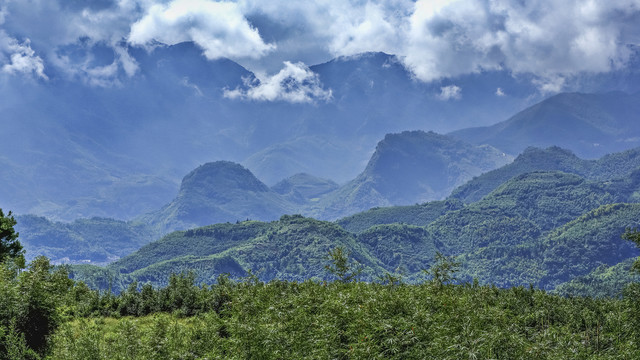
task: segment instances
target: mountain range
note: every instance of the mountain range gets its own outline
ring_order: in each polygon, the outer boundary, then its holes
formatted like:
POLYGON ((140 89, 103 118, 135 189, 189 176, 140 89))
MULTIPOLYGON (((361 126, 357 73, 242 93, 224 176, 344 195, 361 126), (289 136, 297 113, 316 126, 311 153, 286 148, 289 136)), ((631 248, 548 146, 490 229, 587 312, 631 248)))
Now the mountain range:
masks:
MULTIPOLYGON (((616 203, 630 200, 629 194, 640 190, 640 177, 634 174, 631 181, 597 182, 589 182, 576 175, 559 172, 534 172, 510 180, 479 202, 454 210, 447 211, 426 226, 418 226, 406 223, 375 225, 357 234, 346 231, 339 224, 302 217, 285 215, 273 222, 248 221, 213 225, 172 233, 103 268, 81 266, 73 267, 73 277, 103 288, 107 278, 113 278, 118 289, 122 289, 132 281, 150 282, 157 285, 165 284, 168 274, 194 270, 199 281, 211 283, 221 272, 243 277, 249 270, 263 280, 278 279, 301 280, 310 278, 325 279, 328 275, 324 269, 329 250, 339 246, 345 248, 355 266, 363 268, 362 278, 370 281, 389 273, 409 281, 420 281, 438 251, 457 256, 463 266, 459 279, 463 281, 478 279, 480 283, 491 283, 501 286, 533 285, 551 290, 573 279, 601 270, 602 266, 614 266, 640 254, 635 245, 620 238, 626 228, 638 226, 640 204, 616 203)), ((608 291, 614 294, 622 289, 612 286, 608 291)))
MULTIPOLYGON (((502 71, 487 71, 425 83, 416 81, 392 54, 374 53, 339 58, 309 68, 321 89, 331 92, 331 97, 300 102, 250 100, 226 96, 231 89, 245 90, 261 81, 252 73, 228 59, 206 60, 198 47, 190 42, 171 46, 157 46, 152 52, 132 47, 129 52, 139 65, 139 72, 133 77, 123 77, 115 82, 85 82, 50 72, 47 82, 7 76, 0 84, 0 109, 3 131, 0 135, 0 162, 2 166, 0 196, 3 206, 21 214, 33 214, 66 221, 97 216, 126 220, 157 209, 170 201, 180 186, 181 177, 201 164, 221 160, 241 163, 269 186, 298 173, 306 173, 342 184, 353 179, 366 167, 377 142, 387 134, 412 129, 432 130, 443 133, 479 125, 489 126, 545 98, 526 76, 518 76, 502 71), (453 96, 445 96, 444 89, 453 86, 461 89, 453 96)), ((567 84, 566 89, 593 92, 620 90, 633 94, 639 91, 636 66, 632 64, 625 72, 594 76, 567 84)), ((629 117, 634 117, 633 95, 626 96, 594 94, 586 100, 576 100, 568 111, 580 110, 584 101, 592 102, 601 115, 587 123, 624 115, 626 105, 629 117)), ((618 119, 589 133, 607 135, 601 139, 585 138, 588 144, 599 143, 606 152, 633 146, 633 132, 626 132, 622 143, 610 129, 618 119)), ((475 144, 487 143, 512 156, 519 154, 518 147, 501 148, 493 129, 480 138, 452 133, 475 144)), ((91 58, 98 64, 110 64, 117 55, 96 45, 91 58)), ((565 126, 559 121, 557 131, 576 131, 574 122, 565 126)), ((574 144, 565 141, 555 144, 583 154, 574 144)), ((564 109, 547 101, 536 105, 540 108, 564 109)), ((516 141, 523 146, 540 144, 522 137, 516 141)), ((72 47, 63 54, 71 59, 76 55, 72 47)))
POLYGON ((396 134, 389 134, 378 145, 365 170, 353 180, 341 187, 329 180, 317 178, 307 174, 298 174, 283 180, 270 188, 253 175, 249 170, 236 163, 221 161, 204 164, 186 175, 176 198, 162 209, 136 218, 133 222, 154 227, 160 234, 216 223, 251 219, 265 221, 276 220, 283 214, 298 213, 324 220, 332 220, 377 206, 401 205, 444 198, 454 188, 475 176, 509 162, 512 158, 489 146, 473 146, 447 136, 419 131, 409 131, 396 134))
MULTIPOLYGON (((86 248, 99 249, 102 245, 81 240, 93 231, 124 235, 119 240, 142 245, 141 249, 130 254, 119 252, 121 258, 103 268, 82 265, 73 267, 73 276, 103 289, 110 282, 119 290, 134 280, 162 285, 170 272, 196 270, 199 281, 212 282, 221 272, 241 276, 251 270, 264 280, 274 278, 289 279, 324 278, 327 251, 341 245, 363 269, 363 279, 373 280, 387 273, 400 274, 408 281, 419 281, 432 262, 436 252, 456 256, 463 265, 458 279, 507 286, 530 285, 564 293, 617 295, 629 277, 623 264, 640 253, 634 245, 620 238, 625 229, 640 226, 640 168, 636 149, 608 155, 596 160, 583 160, 567 150, 552 146, 546 149, 529 148, 511 163, 474 178, 454 191, 449 199, 413 205, 378 207, 330 223, 298 215, 285 215, 268 222, 244 219, 197 228, 196 221, 211 222, 211 218, 190 217, 189 200, 193 198, 212 215, 235 211, 232 207, 254 208, 256 216, 276 216, 276 203, 294 204, 287 197, 297 199, 299 203, 339 191, 333 183, 301 173, 270 189, 239 164, 220 162, 203 165, 186 176, 178 197, 159 211, 128 223, 96 219, 73 223, 66 227, 35 217, 19 218, 19 230, 26 234, 25 245, 35 252, 63 253, 54 246, 70 248, 72 244, 47 244, 40 240, 64 230, 78 239, 73 244, 80 254, 87 254, 86 248), (607 287, 594 288, 588 281, 608 270, 619 280, 607 287), (154 242, 150 241, 171 226, 185 226, 184 230, 171 233, 154 242), (224 197, 257 200, 252 204, 220 201, 224 197), (128 238, 146 227, 148 237, 128 238), (481 189, 465 197, 467 188, 481 189), (275 210, 269 214, 258 212, 265 209, 275 210), (206 201, 207 197, 216 198, 215 202, 206 201)), ((396 136, 412 136, 444 138, 435 134, 408 132, 396 136)), ((111 246, 94 254, 114 253, 117 246, 111 246)))
POLYGON ((461 279, 505 286, 530 284, 559 292, 616 294, 629 278, 623 271, 637 250, 619 236, 626 228, 638 226, 640 190, 640 127, 636 124, 640 101, 636 67, 629 68, 630 74, 600 74, 568 86, 585 92, 565 92, 546 98, 527 79, 500 71, 487 71, 427 83, 417 82, 392 54, 372 53, 340 58, 309 68, 315 86, 329 96, 297 102, 260 100, 231 96, 262 84, 260 78, 227 58, 208 62, 193 44, 185 43, 148 51, 139 49, 130 51, 140 65, 139 75, 110 84, 83 83, 52 75, 49 81, 27 81, 8 77, 0 85, 4 132, 0 136, 0 202, 20 215, 18 228, 29 258, 44 253, 56 263, 109 264, 105 269, 82 264, 73 268, 74 275, 102 288, 113 280, 121 287, 134 280, 161 284, 168 273, 197 269, 201 281, 209 282, 224 271, 239 277, 254 269, 262 279, 323 279, 326 252, 337 245, 346 248, 369 281, 389 273, 417 282, 438 251, 462 261, 461 279), (619 280, 611 287, 595 288, 591 282, 609 275, 619 280))

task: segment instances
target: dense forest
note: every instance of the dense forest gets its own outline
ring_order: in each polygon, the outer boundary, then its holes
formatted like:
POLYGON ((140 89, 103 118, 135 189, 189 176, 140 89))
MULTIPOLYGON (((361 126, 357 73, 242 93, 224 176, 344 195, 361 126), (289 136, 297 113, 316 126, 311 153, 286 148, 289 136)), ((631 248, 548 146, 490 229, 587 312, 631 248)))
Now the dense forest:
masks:
MULTIPOLYGON (((434 358, 449 359, 472 358, 603 358, 636 359, 640 354, 637 344, 640 339, 640 283, 626 285, 624 296, 616 298, 564 297, 530 287, 499 288, 494 285, 479 285, 478 281, 464 282, 457 278, 461 263, 436 251, 431 266, 423 271, 423 280, 409 284, 400 276, 389 273, 371 281, 362 281, 363 268, 342 245, 328 250, 321 267, 331 281, 308 280, 300 281, 273 280, 263 283, 252 272, 234 280, 228 275, 219 275, 212 285, 198 285, 193 271, 170 275, 162 288, 133 282, 117 295, 109 291, 92 290, 83 282, 70 279, 67 267, 53 267, 46 257, 40 256, 26 266, 12 214, 1 213, 0 261, 0 359, 116 359, 279 358, 434 358)), ((640 232, 628 230, 623 236, 640 247, 640 232)), ((375 229, 363 243, 374 246, 376 239, 375 229)), ((253 222, 245 231, 260 231, 260 223, 253 222)), ((640 271, 640 261, 634 261, 632 271, 640 271)), ((421 232, 423 228, 409 227, 404 231, 421 232)))

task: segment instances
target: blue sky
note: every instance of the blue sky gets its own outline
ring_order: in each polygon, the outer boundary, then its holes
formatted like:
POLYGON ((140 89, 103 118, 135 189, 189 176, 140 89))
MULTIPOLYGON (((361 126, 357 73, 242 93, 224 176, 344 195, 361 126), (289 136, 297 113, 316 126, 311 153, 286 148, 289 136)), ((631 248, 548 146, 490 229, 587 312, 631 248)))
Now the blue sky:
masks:
MULTIPOLYGON (((221 1, 203 0, 0 0, 0 73, 11 76, 28 76, 47 81, 53 73, 84 80, 98 86, 109 86, 117 76, 135 76, 139 66, 130 54, 131 47, 143 47, 151 51, 158 43, 173 44, 185 41, 194 41, 208 59, 227 57, 254 71, 265 84, 279 77, 296 76, 302 81, 313 79, 306 66, 326 61, 338 56, 350 56, 369 51, 381 51, 397 55, 418 81, 428 81, 486 70, 507 70, 511 72, 532 74, 539 89, 550 92, 561 91, 565 80, 581 73, 602 73, 625 67, 632 53, 631 46, 640 44, 640 0, 610 0, 606 1, 576 0, 417 0, 374 0, 370 1, 324 0, 320 1, 260 0, 221 1), (98 47, 111 49, 116 54, 112 63, 96 64, 93 51, 87 51, 85 57, 71 58, 62 50, 70 46, 92 49, 98 47)), ((268 88, 253 94, 227 94, 231 96, 255 96, 270 100, 268 88)))

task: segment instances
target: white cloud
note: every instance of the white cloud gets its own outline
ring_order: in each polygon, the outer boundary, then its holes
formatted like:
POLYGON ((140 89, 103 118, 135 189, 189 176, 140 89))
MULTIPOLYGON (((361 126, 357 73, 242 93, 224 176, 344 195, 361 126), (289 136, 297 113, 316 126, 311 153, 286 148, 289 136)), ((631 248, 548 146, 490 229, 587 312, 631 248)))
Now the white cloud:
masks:
POLYGON ((640 27, 636 25, 640 15, 640 1, 617 1, 605 2, 570 0, 566 1, 554 1, 462 0, 444 1, 418 0, 411 18, 404 54, 405 63, 419 79, 426 81, 490 69, 506 69, 516 73, 531 73, 539 77, 546 86, 551 82, 558 85, 557 76, 571 76, 583 72, 605 72, 624 66, 629 56, 625 41, 640 38, 640 27))
POLYGON ((188 77, 184 77, 181 82, 181 83, 183 86, 194 90, 194 92, 196 95, 201 97, 204 96, 204 95, 200 88, 195 84, 191 82, 190 81, 188 77))
POLYGON ((461 99, 462 95, 461 93, 462 89, 459 87, 455 85, 448 85, 450 86, 441 87, 441 92, 438 96, 439 99, 445 101, 450 100, 452 99, 457 100, 461 99))
POLYGON ((498 87, 496 90, 495 95, 499 97, 502 97, 507 95, 504 92, 502 88, 498 87))
POLYGON ((392 50, 393 44, 397 44, 399 35, 397 25, 399 19, 393 17, 393 13, 386 13, 382 4, 376 4, 368 2, 361 8, 350 9, 350 11, 341 11, 336 15, 337 21, 332 22, 330 28, 332 34, 329 49, 334 55, 351 55, 364 52, 373 51, 388 51, 392 50))
POLYGON ((103 66, 97 66, 84 69, 84 72, 87 76, 85 80, 90 84, 94 86, 107 87, 111 86, 115 84, 119 84, 119 81, 117 79, 118 65, 117 61, 110 64, 103 66))
MULTIPOLYGON (((122 44, 150 46, 154 40, 168 44, 189 41, 196 41, 208 58, 228 57, 257 72, 277 73, 283 61, 311 64, 368 51, 382 51, 396 55, 418 80, 427 81, 487 70, 502 69, 512 72, 532 74, 543 91, 561 90, 566 80, 584 73, 606 72, 625 67, 631 54, 627 44, 640 44, 640 0, 534 0, 326 0, 304 1, 270 0, 90 0, 69 2, 65 0, 0 0, 0 23, 10 38, 31 39, 29 47, 47 61, 71 74, 101 73, 86 68, 87 63, 56 58, 59 48, 82 41, 87 44, 106 44, 115 50, 118 69, 112 76, 132 76, 138 72, 138 65, 122 44)), ((16 69, 29 63, 29 56, 16 57, 16 69)))
POLYGON ((207 58, 214 59, 225 57, 232 58, 259 58, 275 49, 275 45, 265 43, 260 36, 258 30, 250 26, 240 8, 236 3, 230 2, 202 0, 175 0, 167 4, 156 4, 151 6, 143 17, 132 25, 128 40, 135 45, 143 45, 156 41, 171 45, 187 41, 192 41, 202 47, 207 58))
POLYGON ((127 75, 130 77, 135 75, 139 69, 139 66, 135 59, 131 56, 125 48, 118 46, 117 45, 114 49, 118 56, 117 60, 120 64, 127 75))
POLYGON ((545 94, 556 93, 561 92, 565 84, 566 80, 563 76, 557 75, 559 76, 547 76, 536 79, 533 80, 534 84, 539 88, 541 93, 545 94))
POLYGON ((28 39, 20 43, 17 39, 8 36, 3 30, 0 30, 0 54, 5 55, 0 57, 1 71, 9 74, 33 74, 42 79, 49 79, 44 71, 44 62, 35 52, 31 47, 28 39))
POLYGON ((285 62, 283 70, 272 76, 264 77, 255 83, 245 80, 246 89, 237 88, 232 90, 226 89, 224 93, 224 97, 231 98, 249 99, 260 101, 284 101, 296 103, 314 102, 318 100, 323 101, 328 101, 332 98, 332 94, 331 90, 324 90, 319 80, 317 75, 302 63, 295 63, 285 62))
POLYGON ((109 86, 120 83, 119 78, 123 73, 132 77, 138 70, 138 65, 123 46, 123 40, 128 32, 131 24, 139 15, 141 4, 138 0, 113 0, 110 5, 111 0, 88 0, 81 2, 73 2, 53 0, 5 0, 5 30, 10 33, 27 34, 31 42, 31 46, 46 59, 46 65, 61 70, 58 74, 83 81, 89 84, 101 86, 109 86), (91 65, 92 56, 91 48, 97 45, 111 47, 116 54, 114 64, 95 66, 91 65), (76 58, 80 53, 73 60, 59 51, 70 46, 82 48, 85 53, 85 59, 76 58))

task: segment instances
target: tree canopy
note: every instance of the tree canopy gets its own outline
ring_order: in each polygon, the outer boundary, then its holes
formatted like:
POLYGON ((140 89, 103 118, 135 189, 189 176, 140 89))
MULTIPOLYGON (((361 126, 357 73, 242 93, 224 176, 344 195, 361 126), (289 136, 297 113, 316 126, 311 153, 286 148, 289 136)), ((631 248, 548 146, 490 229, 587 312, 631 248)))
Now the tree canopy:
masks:
MULTIPOLYGON (((624 239, 629 240, 633 242, 639 247, 640 247, 640 231, 639 229, 631 230, 633 229, 628 229, 622 236, 624 239)), ((631 268, 633 270, 640 273, 640 258, 636 259, 631 268)))
POLYGON ((19 234, 15 231, 14 227, 17 223, 10 210, 6 216, 0 208, 0 263, 6 260, 23 256, 23 247, 17 239, 19 234))

